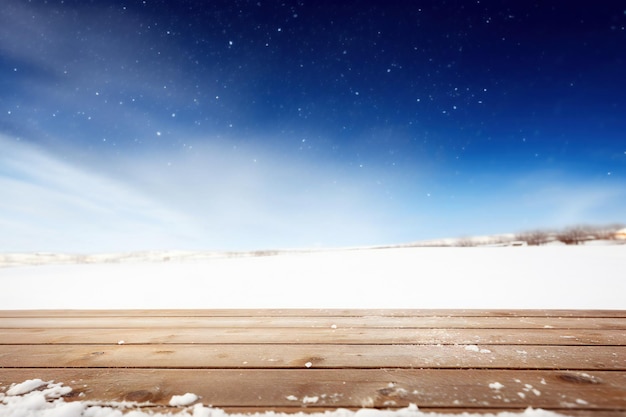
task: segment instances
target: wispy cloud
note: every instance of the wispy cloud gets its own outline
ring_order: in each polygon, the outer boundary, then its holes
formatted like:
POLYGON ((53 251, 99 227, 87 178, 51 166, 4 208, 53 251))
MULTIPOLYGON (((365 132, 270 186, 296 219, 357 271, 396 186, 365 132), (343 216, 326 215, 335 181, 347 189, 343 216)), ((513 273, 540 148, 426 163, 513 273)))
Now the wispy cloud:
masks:
POLYGON ((217 145, 189 155, 159 153, 138 158, 120 158, 99 163, 94 158, 88 166, 65 161, 34 146, 4 139, 0 141, 3 151, 0 161, 0 213, 2 228, 0 251, 28 251, 39 250, 84 251, 190 248, 240 248, 358 244, 381 239, 384 234, 379 213, 385 212, 381 206, 353 181, 309 164, 294 165, 273 155, 239 150, 230 152, 217 145))
POLYGON ((88 251, 94 248, 102 250, 123 250, 164 246, 177 242, 168 231, 166 226, 175 223, 183 238, 190 223, 184 216, 142 195, 123 183, 85 170, 62 161, 35 147, 2 139, 0 145, 3 151, 0 157, 0 215, 3 229, 0 240, 0 251, 62 250, 67 251, 88 251))
POLYGON ((369 185, 370 179, 347 174, 331 163, 297 158, 294 154, 258 145, 242 145, 235 147, 223 141, 212 140, 195 144, 191 151, 182 150, 163 153, 144 154, 142 158, 121 158, 117 170, 125 178, 132 178, 133 183, 148 195, 191 216, 204 235, 203 239, 215 247, 276 247, 353 245, 380 241, 386 234, 383 218, 389 214, 384 201, 369 185))
MULTIPOLYGON (((626 191, 610 183, 570 181, 565 178, 528 177, 523 182, 518 178, 498 178, 498 185, 478 192, 467 191, 452 198, 442 195, 427 196, 421 186, 382 171, 367 174, 348 172, 329 162, 313 161, 252 145, 236 147, 220 141, 197 143, 190 149, 166 152, 159 150, 132 155, 101 158, 94 154, 78 162, 75 155, 64 157, 4 137, 0 143, 0 251, 61 251, 84 252, 159 249, 246 249, 325 246, 341 246, 398 243, 425 238, 517 231, 529 228, 560 226, 584 222, 597 223, 621 221, 619 209, 626 201, 626 191)), ((447 184, 446 191, 459 185, 447 184)))

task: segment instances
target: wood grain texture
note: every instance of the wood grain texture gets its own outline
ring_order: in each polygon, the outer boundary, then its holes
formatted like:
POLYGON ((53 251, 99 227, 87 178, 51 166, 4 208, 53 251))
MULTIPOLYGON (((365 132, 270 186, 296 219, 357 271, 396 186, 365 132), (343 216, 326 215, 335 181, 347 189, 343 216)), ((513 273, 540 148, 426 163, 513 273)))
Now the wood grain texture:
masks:
POLYGON ((200 402, 235 412, 284 411, 321 411, 339 408, 357 409, 362 407, 397 408, 415 404, 424 410, 455 413, 476 412, 521 411, 528 407, 548 409, 575 416, 613 417, 626 415, 626 315, 625 311, 501 310, 179 310, 171 311, 147 310, 113 311, 0 311, 0 393, 13 383, 35 378, 63 382, 75 389, 65 400, 150 402, 150 409, 174 410, 167 406, 170 396, 192 391, 201 397, 200 402))
POLYGON ((69 368, 106 368, 113 367, 136 368, 179 368, 183 369, 242 368, 283 369, 290 368, 303 369, 308 362, 314 368, 334 369, 345 368, 377 369, 382 367, 405 368, 429 368, 452 369, 466 368, 499 369, 535 369, 626 370, 626 346, 588 346, 582 349, 576 346, 542 346, 530 345, 520 346, 498 345, 292 345, 208 345, 204 344, 184 345, 167 344, 145 345, 62 345, 52 349, 47 345, 0 345, 0 368, 28 367, 33 368, 45 368, 53 364, 58 367, 69 368))
POLYGON ((620 318, 596 318, 592 321, 588 318, 573 317, 389 317, 385 316, 353 317, 204 317, 88 317, 53 317, 3 318, 1 324, 3 328, 100 328, 104 329, 135 328, 251 328, 259 329, 272 328, 358 328, 449 329, 591 329, 626 330, 625 320, 620 318))
POLYGON ((121 328, 117 329, 79 328, 13 328, 5 329, 0 327, 0 344, 117 344, 120 340, 127 344, 256 344, 436 344, 446 344, 571 345, 623 346, 626 342, 626 330, 532 329, 522 329, 515 331, 507 329, 438 329, 324 328, 172 328, 121 328))
POLYGON ((133 310, 0 310, 0 318, 40 317, 44 318, 53 317, 204 317, 337 317, 543 317, 626 318, 626 310, 572 310, 550 309, 501 310, 495 309, 485 310, 463 309, 322 309, 211 309, 199 310, 195 309, 155 310, 137 309, 133 310))
POLYGON ((74 394, 84 400, 122 401, 127 400, 167 404, 172 395, 192 392, 202 397, 202 402, 219 407, 234 406, 263 406, 267 407, 301 405, 346 407, 351 406, 373 407, 406 406, 412 403, 429 407, 444 407, 451 404, 466 408, 478 407, 489 408, 530 406, 536 408, 576 408, 582 401, 587 409, 625 408, 626 374, 607 371, 580 372, 575 371, 483 370, 466 369, 462 370, 350 369, 331 370, 309 369, 232 370, 136 369, 32 369, 3 369, 1 382, 39 378, 44 380, 73 381, 74 394), (304 397, 318 397, 316 402, 304 403, 304 397), (503 384, 500 390, 489 387, 494 383, 503 384))

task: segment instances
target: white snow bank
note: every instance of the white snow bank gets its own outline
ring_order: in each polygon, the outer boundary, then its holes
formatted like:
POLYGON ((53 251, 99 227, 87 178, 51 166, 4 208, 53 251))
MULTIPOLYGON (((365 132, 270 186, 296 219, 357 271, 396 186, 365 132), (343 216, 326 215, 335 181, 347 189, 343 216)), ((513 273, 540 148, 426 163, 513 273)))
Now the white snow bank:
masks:
POLYGON ((44 385, 48 384, 40 379, 33 379, 31 380, 27 380, 19 384, 14 385, 7 391, 7 395, 12 396, 22 395, 28 393, 37 389, 44 385))
MULTIPOLYGON (((139 411, 136 403, 103 403, 84 401, 77 401, 67 402, 61 397, 71 392, 71 388, 51 381, 39 386, 35 389, 45 386, 45 388, 21 393, 0 393, 0 417, 150 417, 241 417, 245 414, 229 414, 222 410, 205 406, 199 404, 171 413, 164 413, 145 411, 139 411)), ((426 413, 420 411, 414 405, 407 408, 393 411, 370 409, 363 409, 356 411, 351 411, 343 409, 321 413, 300 413, 286 414, 269 412, 261 415, 272 417, 420 417, 449 417, 449 414, 426 413)), ((521 413, 504 412, 497 414, 483 414, 483 416, 518 417, 554 417, 560 415, 555 413, 543 410, 530 408, 521 413)), ((189 401, 194 394, 186 394, 182 396, 173 396, 172 401, 180 399, 183 404, 174 404, 185 406, 197 400, 189 401)), ((36 384, 32 381, 26 381, 15 386, 31 387, 36 384)), ((479 414, 464 414, 466 417, 479 414)))
MULTIPOLYGON (((63 400, 62 396, 69 394, 73 389, 60 383, 54 383, 53 381, 45 382, 39 379, 35 379, 25 381, 19 384, 14 384, 7 390, 5 394, 0 393, 0 417, 28 417, 32 416, 53 417, 64 417, 81 416, 80 412, 85 409, 84 405, 72 403, 67 403, 63 400)), ((111 413, 106 416, 112 416, 111 413)))
POLYGON ((0 309, 114 309, 313 308, 461 308, 626 309, 626 282, 623 278, 626 267, 626 245, 613 246, 498 247, 458 248, 404 248, 324 251, 307 253, 291 253, 268 256, 177 261, 27 266, 0 268, 0 309))

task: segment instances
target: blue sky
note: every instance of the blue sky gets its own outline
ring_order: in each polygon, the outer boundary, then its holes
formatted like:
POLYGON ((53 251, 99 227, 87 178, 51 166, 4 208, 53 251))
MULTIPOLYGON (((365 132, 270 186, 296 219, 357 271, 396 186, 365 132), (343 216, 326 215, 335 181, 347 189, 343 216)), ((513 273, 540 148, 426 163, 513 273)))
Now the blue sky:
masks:
POLYGON ((0 17, 0 250, 86 252, 155 249, 233 249, 373 245, 442 237, 509 232, 582 223, 623 222, 626 203, 626 59, 626 11, 620 1, 606 1, 591 7, 565 2, 340 2, 296 2, 104 1, 100 2, 7 0, 0 17))

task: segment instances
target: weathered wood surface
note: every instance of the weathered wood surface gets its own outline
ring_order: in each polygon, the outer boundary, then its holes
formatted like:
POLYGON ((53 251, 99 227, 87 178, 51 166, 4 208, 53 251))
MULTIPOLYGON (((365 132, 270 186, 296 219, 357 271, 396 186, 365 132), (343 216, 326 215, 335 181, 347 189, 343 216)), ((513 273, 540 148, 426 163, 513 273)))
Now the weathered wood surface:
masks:
POLYGON ((582 330, 526 329, 464 329, 343 328, 278 328, 274 329, 238 328, 112 328, 99 329, 95 328, 48 328, 0 329, 0 340, 7 344, 115 344, 122 340, 127 344, 302 344, 378 344, 382 345, 405 344, 495 344, 518 345, 581 345, 622 346, 626 345, 626 330, 582 330))
POLYGON ((302 369, 309 361, 314 368, 331 369, 354 368, 359 369, 402 368, 429 368, 454 369, 458 368, 513 369, 553 369, 556 362, 564 369, 593 370, 615 370, 626 371, 626 346, 586 346, 583 350, 578 346, 565 346, 453 345, 385 345, 345 345, 303 344, 285 345, 261 344, 231 345, 227 344, 211 345, 188 344, 156 345, 63 345, 51 350, 49 345, 0 345, 0 360, 4 368, 47 368, 51 363, 64 368, 110 368, 123 364, 129 368, 169 368, 173 366, 184 369, 228 369, 259 368, 302 369))
POLYGON ((73 310, 69 312, 65 310, 28 310, 0 311, 1 317, 12 317, 16 318, 29 317, 134 317, 255 317, 297 317, 301 318, 316 317, 354 317, 358 318, 367 317, 545 317, 556 318, 577 317, 588 318, 592 317, 605 318, 626 318, 626 310, 498 310, 452 309, 309 309, 208 309, 201 310, 161 309, 159 310, 73 310))
POLYGON ((68 399, 147 402, 166 410, 170 396, 192 391, 201 397, 200 402, 233 411, 321 411, 337 408, 400 408, 412 403, 424 410, 455 412, 477 412, 520 411, 528 407, 548 409, 574 416, 626 416, 626 311, 401 310, 175 310, 113 311, 0 311, 0 393, 13 383, 35 378, 63 382, 75 389, 68 399))
POLYGON ((614 318, 606 317, 591 322, 588 318, 574 317, 445 317, 383 317, 371 316, 374 320, 367 316, 359 317, 166 317, 99 317, 95 316, 86 321, 84 317, 7 317, 3 319, 3 327, 8 328, 105 328, 109 329, 122 328, 250 328, 258 329, 273 328, 358 328, 382 328, 427 329, 437 328, 454 329, 533 329, 540 328, 571 329, 614 329, 623 330, 624 318, 614 318))

